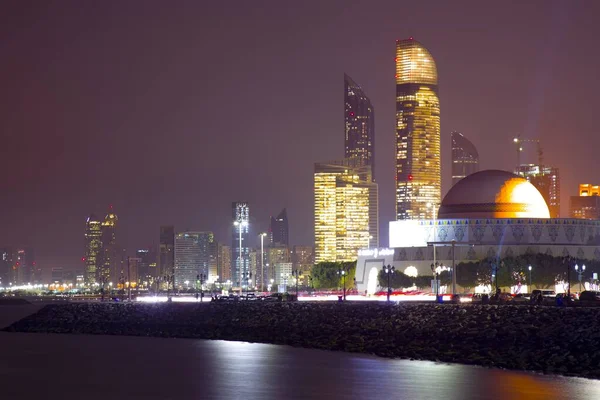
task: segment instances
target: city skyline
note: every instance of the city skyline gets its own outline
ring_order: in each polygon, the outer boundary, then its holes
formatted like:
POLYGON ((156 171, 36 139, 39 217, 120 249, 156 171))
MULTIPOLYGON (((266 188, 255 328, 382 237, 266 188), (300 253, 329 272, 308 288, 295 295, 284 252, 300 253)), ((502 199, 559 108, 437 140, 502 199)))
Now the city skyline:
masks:
MULTIPOLYGON (((234 14, 226 6, 214 5, 202 9, 202 15, 221 23, 196 24, 197 5, 166 10, 149 3, 148 15, 169 15, 163 22, 141 19, 133 27, 130 22, 138 10, 126 5, 116 17, 107 6, 79 6, 76 19, 63 15, 64 6, 48 3, 44 9, 13 4, 6 9, 1 21, 10 28, 11 40, 2 44, 7 61, 0 69, 11 78, 2 94, 3 136, 7 143, 1 160, 6 192, 0 204, 7 230, 0 230, 1 246, 35 247, 37 262, 44 268, 81 266, 82 223, 92 210, 104 210, 111 202, 119 213, 119 239, 129 252, 157 243, 156 227, 168 224, 184 229, 212 230, 220 241, 231 235, 229 203, 241 197, 253 204, 253 225, 258 232, 267 231, 271 211, 287 207, 293 244, 312 244, 311 165, 316 161, 343 157, 340 145, 340 75, 344 72, 357 79, 377 109, 377 179, 380 189, 380 243, 387 243, 387 221, 395 219, 393 164, 394 125, 392 53, 395 39, 414 36, 435 55, 441 84, 442 132, 442 195, 450 186, 449 132, 464 131, 479 148, 481 169, 496 168, 511 171, 516 163, 510 137, 543 138, 547 163, 561 169, 561 215, 566 215, 569 196, 576 194, 579 182, 598 182, 593 149, 597 147, 592 108, 596 84, 583 79, 600 64, 599 56, 579 50, 592 47, 596 29, 592 16, 597 5, 536 2, 506 6, 464 2, 437 5, 377 4, 368 9, 348 4, 295 5, 292 19, 278 3, 261 1, 252 6, 241 4, 234 14), (565 160, 565 150, 592 164, 587 170, 565 160), (365 30, 359 34, 344 23, 350 17, 365 21, 365 30), (316 27, 310 34, 300 36, 301 46, 284 47, 308 26, 316 27), (106 35, 95 35, 81 26, 112 27, 106 35), (576 107, 561 100, 567 91, 584 105, 576 107), (283 89, 291 73, 297 78, 295 92, 283 89), (414 18, 399 23, 395 16, 409 8, 414 18), (252 60, 249 68, 232 70, 241 58, 252 60), (206 62, 207 57, 223 60, 224 69, 206 62), (239 36, 262 46, 239 44, 239 36), (238 180, 239 170, 246 170, 248 178, 238 180), (288 190, 274 190, 290 181, 288 190)), ((522 162, 533 161, 534 157, 523 153, 522 162)))

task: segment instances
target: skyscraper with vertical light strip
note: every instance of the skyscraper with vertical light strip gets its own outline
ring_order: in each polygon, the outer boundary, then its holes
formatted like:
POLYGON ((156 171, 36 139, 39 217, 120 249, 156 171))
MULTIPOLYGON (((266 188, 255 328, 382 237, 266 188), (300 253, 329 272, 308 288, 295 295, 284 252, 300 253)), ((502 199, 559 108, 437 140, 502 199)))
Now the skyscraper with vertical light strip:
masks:
POLYGON ((425 47, 411 37, 406 40, 397 40, 396 45, 396 160, 396 216, 398 220, 434 218, 435 210, 441 199, 440 131, 440 109, 438 91, 437 69, 433 57, 425 47))

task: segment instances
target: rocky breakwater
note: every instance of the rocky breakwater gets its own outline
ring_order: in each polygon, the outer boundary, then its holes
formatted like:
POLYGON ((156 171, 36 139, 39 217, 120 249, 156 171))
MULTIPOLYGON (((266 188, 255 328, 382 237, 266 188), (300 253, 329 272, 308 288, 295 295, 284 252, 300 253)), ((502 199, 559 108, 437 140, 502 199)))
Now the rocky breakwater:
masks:
POLYGON ((28 332, 131 335, 232 340, 280 344, 313 348, 374 354, 380 356, 462 363, 513 369, 532 370, 550 373, 600 378, 600 308, 563 308, 504 305, 398 305, 355 303, 283 303, 238 302, 234 303, 188 304, 76 304, 51 305, 5 329, 9 331, 28 332))

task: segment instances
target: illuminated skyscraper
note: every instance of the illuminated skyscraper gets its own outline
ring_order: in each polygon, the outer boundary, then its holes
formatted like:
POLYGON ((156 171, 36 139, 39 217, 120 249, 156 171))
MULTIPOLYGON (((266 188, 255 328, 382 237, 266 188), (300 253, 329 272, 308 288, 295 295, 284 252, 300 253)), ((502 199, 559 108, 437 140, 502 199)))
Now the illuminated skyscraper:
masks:
POLYGON ((436 64, 429 51, 418 42, 411 38, 396 42, 396 181, 396 214, 398 220, 432 218, 435 207, 431 207, 432 204, 440 204, 441 194, 440 139, 440 108, 438 94, 438 85, 436 64))
POLYGON ((600 186, 588 184, 579 184, 579 196, 570 196, 570 218, 589 219, 600 220, 600 186))
POLYGON ((285 207, 276 218, 271 216, 270 223, 270 240, 271 244, 289 245, 289 231, 287 213, 285 207))
POLYGON ((102 223, 93 213, 86 219, 85 238, 85 248, 84 259, 85 266, 84 275, 86 284, 92 284, 96 282, 97 274, 101 269, 102 257, 102 223))
POLYGON ((219 243, 217 247, 217 274, 221 283, 225 283, 229 280, 231 280, 231 270, 232 264, 231 260, 232 256, 231 247, 223 244, 219 243))
POLYGON ((560 181, 559 170, 558 168, 532 164, 523 164, 516 168, 515 173, 516 174, 524 177, 539 190, 547 204, 550 212, 550 218, 559 218, 560 214, 560 181))
POLYGON ((375 179, 375 152, 374 109, 370 100, 359 85, 354 82, 348 75, 344 74, 345 128, 345 158, 351 158, 355 157, 362 160, 365 165, 370 165, 372 169, 372 178, 375 179))
POLYGON ((182 288, 191 288, 195 287, 197 277, 200 273, 208 278, 211 259, 211 252, 214 241, 214 236, 212 232, 182 232, 175 235, 175 286, 182 288))
POLYGON ((159 275, 164 281, 164 277, 173 273, 174 265, 174 250, 175 230, 174 226, 160 226, 159 249, 159 275))
POLYGON ((122 278, 123 268, 123 257, 122 250, 117 246, 116 235, 118 221, 118 217, 113 211, 112 206, 110 206, 109 211, 101 225, 102 237, 102 261, 100 267, 97 271, 96 278, 97 282, 106 286, 110 282, 118 282, 122 278))
POLYGON ((231 270, 233 287, 240 287, 243 282, 242 278, 249 273, 249 206, 247 202, 232 202, 232 258, 231 260, 232 266, 231 270), (240 231, 241 232, 241 247, 240 245, 240 231), (240 252, 240 246, 241 248, 241 255, 240 252))
POLYGON ((372 182, 371 167, 362 165, 360 159, 346 159, 327 163, 315 163, 314 177, 315 262, 332 261, 356 261, 358 249, 372 247, 378 247, 378 185, 372 182))
POLYGON ((459 132, 451 132, 452 152, 452 186, 463 178, 473 173, 478 172, 479 168, 479 158, 477 150, 474 145, 459 132))

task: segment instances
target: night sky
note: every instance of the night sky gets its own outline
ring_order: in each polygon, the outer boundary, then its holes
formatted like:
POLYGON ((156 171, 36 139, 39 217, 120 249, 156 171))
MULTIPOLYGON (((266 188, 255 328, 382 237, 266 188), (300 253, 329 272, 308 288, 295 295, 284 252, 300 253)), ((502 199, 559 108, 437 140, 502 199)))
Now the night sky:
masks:
MULTIPOLYGON (((344 152, 343 99, 343 72, 348 73, 366 91, 376 110, 376 142, 382 245, 387 245, 387 222, 394 218, 394 74, 395 40, 412 36, 428 48, 437 62, 440 88, 444 193, 450 188, 450 131, 459 130, 478 146, 482 168, 512 169, 517 160, 511 139, 515 134, 542 139, 546 163, 561 168, 562 216, 568 214, 568 198, 581 182, 600 183, 597 126, 600 60, 598 49, 600 1, 577 1, 313 1, 17 1, 3 2, 0 11, 0 166, 2 193, 0 197, 0 245, 29 245, 36 248, 38 265, 74 267, 81 265, 85 219, 92 211, 103 218, 110 203, 120 218, 118 238, 129 251, 158 242, 159 224, 174 224, 178 230, 213 230, 219 240, 230 242, 231 201, 250 201, 253 232, 267 230, 268 218, 287 206, 292 244, 313 244, 312 163, 341 158, 344 152)), ((521 159, 536 162, 533 147, 521 159)))

